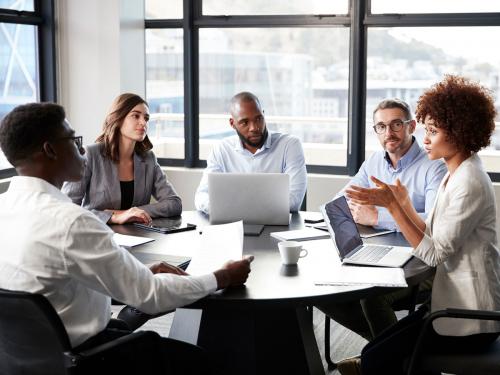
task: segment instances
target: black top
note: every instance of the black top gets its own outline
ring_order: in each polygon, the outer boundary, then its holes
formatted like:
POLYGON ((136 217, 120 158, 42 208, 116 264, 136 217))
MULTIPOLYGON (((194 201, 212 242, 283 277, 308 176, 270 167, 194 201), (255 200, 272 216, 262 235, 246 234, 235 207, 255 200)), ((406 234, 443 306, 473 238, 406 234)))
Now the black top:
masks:
POLYGON ((134 180, 130 180, 132 181, 120 181, 121 197, 121 210, 126 210, 132 207, 133 200, 134 194, 134 180))

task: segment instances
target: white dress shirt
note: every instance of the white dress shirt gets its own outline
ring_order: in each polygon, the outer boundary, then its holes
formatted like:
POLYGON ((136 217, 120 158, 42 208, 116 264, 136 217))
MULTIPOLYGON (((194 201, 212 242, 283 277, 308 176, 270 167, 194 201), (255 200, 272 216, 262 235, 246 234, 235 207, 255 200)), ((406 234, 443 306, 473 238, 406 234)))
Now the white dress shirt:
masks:
POLYGON ((298 211, 305 194, 307 183, 307 175, 305 161, 302 146, 298 138, 285 134, 269 132, 268 136, 263 146, 254 154, 244 148, 241 141, 237 135, 225 138, 213 148, 207 161, 207 167, 204 172, 195 196, 195 205, 198 210, 209 214, 208 179, 208 173, 216 172, 229 173, 287 173, 290 177, 290 212, 298 211))
POLYGON ((76 205, 54 186, 41 179, 30 177, 13 177, 7 192, 0 195, 0 225, 2 229, 0 257, 0 288, 43 294, 51 303, 60 316, 67 331, 72 345, 76 346, 104 329, 110 319, 110 297, 135 307, 150 314, 166 311, 191 303, 216 290, 217 283, 213 274, 198 277, 167 274, 153 274, 149 269, 138 261, 127 251, 118 246, 112 239, 113 232, 92 213, 76 205))
MULTIPOLYGON (((500 310, 500 256, 497 242, 495 197, 490 178, 484 170, 478 156, 474 154, 460 164, 451 177, 447 174, 439 187, 435 205, 427 218, 425 234, 420 244, 413 250, 415 255, 429 265, 437 267, 432 290, 432 311, 453 308, 490 310, 500 310)), ((463 336, 480 333, 493 332, 500 332, 500 323, 491 321, 469 320, 445 318, 434 321, 434 328, 439 334, 453 336, 463 336)))

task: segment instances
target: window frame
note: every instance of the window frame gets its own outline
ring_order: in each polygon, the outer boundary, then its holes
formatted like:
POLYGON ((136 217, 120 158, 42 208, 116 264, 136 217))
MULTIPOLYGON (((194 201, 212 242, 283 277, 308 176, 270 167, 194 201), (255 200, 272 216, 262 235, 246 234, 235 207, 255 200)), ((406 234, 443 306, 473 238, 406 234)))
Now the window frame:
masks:
MULTIPOLYGON (((367 72, 367 37, 369 28, 386 27, 429 27, 464 26, 468 27, 481 26, 500 26, 500 12, 490 13, 445 13, 433 14, 423 13, 401 14, 371 14, 371 0, 349 0, 347 15, 260 15, 208 16, 202 14, 202 0, 183 0, 183 19, 145 19, 145 29, 159 29, 182 28, 184 33, 184 115, 185 159, 158 158, 162 166, 183 166, 189 168, 200 168, 206 166, 206 161, 199 158, 199 32, 201 28, 318 27, 346 26, 350 28, 349 55, 348 120, 348 135, 347 166, 307 165, 307 172, 312 173, 347 175, 353 176, 359 169, 365 158, 366 96, 367 72)), ((488 172, 492 181, 500 182, 500 173, 488 172)))
MULTIPOLYGON (((55 36, 55 26, 54 11, 55 9, 54 0, 34 0, 34 11, 17 11, 4 8, 0 8, 0 23, 7 23, 37 26, 37 39, 38 51, 37 60, 39 76, 39 89, 40 101, 46 101, 57 102, 56 69, 55 36)), ((0 179, 12 177, 16 175, 15 168, 5 168, 0 170, 0 179)))

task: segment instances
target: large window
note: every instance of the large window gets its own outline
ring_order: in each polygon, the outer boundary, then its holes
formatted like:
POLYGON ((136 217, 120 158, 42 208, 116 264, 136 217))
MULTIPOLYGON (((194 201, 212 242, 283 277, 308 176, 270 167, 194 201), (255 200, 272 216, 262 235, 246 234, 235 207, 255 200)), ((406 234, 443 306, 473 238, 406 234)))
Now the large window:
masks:
MULTIPOLYGON (((164 111, 158 111, 158 117, 165 116, 155 129, 160 138, 163 161, 201 167, 214 143, 233 132, 228 124, 228 103, 232 95, 242 90, 254 92, 261 99, 269 129, 295 134, 303 141, 309 172, 354 174, 365 158, 380 147, 371 127, 373 109, 382 98, 398 97, 409 102, 413 109, 423 90, 442 79, 445 74, 460 74, 479 81, 498 95, 500 88, 500 53, 493 48, 500 36, 500 7, 496 2, 485 0, 474 1, 454 0, 408 2, 395 0, 322 0, 302 1, 184 0, 183 18, 147 13, 147 96, 150 101, 167 103, 164 111), (149 61, 163 67, 160 75, 149 61), (158 39, 164 38, 163 50, 158 50, 158 39), (180 147, 184 147, 184 160, 181 156, 180 147)), ((499 130, 495 132, 491 146, 480 154, 493 179, 500 180, 500 117, 499 130)), ((146 9, 152 9, 156 1, 146 0, 146 9)), ((417 138, 422 139, 422 129, 418 126, 417 138)))
MULTIPOLYGON (((52 1, 39 2, 39 9, 34 7, 34 1, 10 0, 0 0, 0 121, 11 110, 16 106, 21 104, 43 100, 55 100, 55 91, 53 51, 52 1), (45 38, 42 42, 39 38, 41 34, 45 38)), ((12 174, 11 167, 2 153, 0 153, 0 176, 12 174)))
POLYGON ((184 159, 184 81, 183 58, 183 29, 151 29, 146 31, 146 95, 150 107, 151 117, 149 131, 149 136, 154 143, 155 153, 160 157, 178 159, 184 159))
POLYGON ((295 15, 308 14, 348 14, 348 0, 279 0, 269 1, 255 0, 251 1, 245 0, 203 0, 203 14, 208 15, 276 15, 291 14, 295 15))
MULTIPOLYGON (((434 83, 439 81, 447 74, 459 74, 481 82, 494 92, 496 103, 496 107, 500 109, 500 100, 497 95, 500 91, 500 52, 493 49, 485 49, 484 45, 494 45, 500 38, 500 27, 408 27, 404 28, 375 28, 369 30, 368 41, 366 108, 367 117, 366 150, 367 156, 380 147, 372 128, 372 111, 379 101, 388 97, 398 97, 408 102, 414 111, 419 95, 434 83)), ((500 172, 500 122, 498 122, 491 146, 480 153, 486 168, 492 172, 500 172)), ((418 126, 416 132, 417 139, 423 140, 423 126, 418 126)))
POLYGON ((308 164, 334 165, 345 166, 346 160, 348 96, 348 54, 349 32, 348 28, 231 28, 219 29, 208 28, 200 30, 200 57, 199 72, 200 102, 199 109, 200 159, 206 159, 214 141, 235 133, 229 125, 229 100, 236 92, 249 91, 258 95, 265 112, 267 126, 270 130, 293 134, 299 137, 303 143, 308 164))

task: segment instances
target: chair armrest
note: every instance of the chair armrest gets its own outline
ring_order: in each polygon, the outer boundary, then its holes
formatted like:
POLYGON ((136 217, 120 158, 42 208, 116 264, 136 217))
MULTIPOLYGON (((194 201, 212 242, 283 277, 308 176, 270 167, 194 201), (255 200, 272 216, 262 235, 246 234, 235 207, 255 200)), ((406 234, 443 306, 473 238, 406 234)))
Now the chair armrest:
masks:
POLYGON ((471 310, 467 309, 455 309, 449 308, 449 309, 433 312, 427 319, 435 320, 439 318, 445 317, 454 318, 468 319, 481 320, 489 320, 500 321, 500 311, 471 310), (437 314, 443 312, 445 314, 437 314))
POLYGON ((151 331, 140 331, 125 335, 116 339, 81 352, 75 353, 64 353, 66 362, 66 366, 67 368, 79 365, 83 362, 88 362, 97 358, 101 358, 119 347, 123 348, 129 345, 135 345, 138 341, 155 340, 160 338, 158 333, 151 331))
POLYGON ((500 311, 471 310, 467 309, 462 309, 448 308, 448 309, 436 311, 430 314, 425 320, 421 331, 417 339, 409 364, 408 371, 408 375, 412 375, 415 374, 416 363, 420 356, 425 338, 430 328, 433 321, 442 318, 458 318, 463 319, 486 320, 500 321, 500 311))
POLYGON ((80 357, 87 358, 97 355, 101 355, 119 346, 127 345, 139 340, 143 340, 151 338, 155 339, 159 337, 158 333, 151 331, 141 331, 128 334, 106 343, 97 346, 79 353, 80 357))

